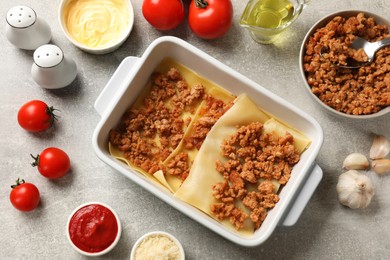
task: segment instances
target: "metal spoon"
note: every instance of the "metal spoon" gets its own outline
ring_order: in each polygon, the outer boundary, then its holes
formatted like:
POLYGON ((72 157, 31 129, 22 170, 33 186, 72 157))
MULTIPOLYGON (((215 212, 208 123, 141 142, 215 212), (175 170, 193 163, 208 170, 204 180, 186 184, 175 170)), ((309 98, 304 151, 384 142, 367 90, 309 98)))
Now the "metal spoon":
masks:
MULTIPOLYGON (((380 49, 388 45, 390 45, 390 38, 386 38, 382 40, 374 42, 369 42, 361 37, 357 37, 351 44, 350 47, 357 50, 362 48, 366 54, 368 58, 369 59, 365 62, 359 62, 351 58, 347 59, 347 63, 346 65, 340 64, 333 64, 335 65, 342 68, 356 69, 367 65, 374 61, 375 55, 376 52, 380 49)), ((326 48, 322 47, 320 51, 320 55, 324 58, 323 54, 325 53, 326 48)))

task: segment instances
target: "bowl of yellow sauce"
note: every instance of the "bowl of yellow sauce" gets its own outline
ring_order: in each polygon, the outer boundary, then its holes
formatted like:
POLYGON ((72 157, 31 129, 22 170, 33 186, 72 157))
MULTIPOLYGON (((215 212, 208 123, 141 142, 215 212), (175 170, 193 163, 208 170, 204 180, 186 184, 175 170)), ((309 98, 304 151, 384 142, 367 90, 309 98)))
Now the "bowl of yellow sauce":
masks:
POLYGON ((68 39, 77 47, 84 51, 95 54, 105 54, 113 51, 120 47, 128 37, 132 29, 134 22, 134 11, 130 0, 61 0, 59 11, 59 21, 61 28, 68 39))

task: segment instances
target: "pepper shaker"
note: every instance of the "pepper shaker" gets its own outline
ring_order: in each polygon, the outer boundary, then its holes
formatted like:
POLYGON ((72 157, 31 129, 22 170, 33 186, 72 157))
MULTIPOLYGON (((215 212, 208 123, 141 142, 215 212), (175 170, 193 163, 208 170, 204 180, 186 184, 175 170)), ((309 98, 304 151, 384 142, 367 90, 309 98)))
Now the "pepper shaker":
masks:
POLYGON ((68 85, 73 82, 77 75, 77 68, 76 64, 73 59, 64 56, 63 52, 58 46, 50 44, 45 44, 36 49, 33 55, 34 62, 31 69, 31 73, 34 81, 44 88, 51 89, 55 89, 62 88, 68 85))
POLYGON ((40 46, 47 43, 51 40, 51 30, 48 23, 38 17, 35 11, 31 8, 27 6, 15 6, 8 11, 6 15, 6 37, 12 44, 21 49, 30 50, 34 50, 40 46))

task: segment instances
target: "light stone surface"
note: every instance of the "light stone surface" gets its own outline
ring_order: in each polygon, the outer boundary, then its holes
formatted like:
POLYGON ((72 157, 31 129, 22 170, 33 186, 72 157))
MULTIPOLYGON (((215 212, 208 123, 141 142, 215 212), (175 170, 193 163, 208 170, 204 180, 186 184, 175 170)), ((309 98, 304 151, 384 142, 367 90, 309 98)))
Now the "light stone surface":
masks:
POLYGON ((190 30, 186 22, 171 32, 160 32, 152 29, 141 14, 142 0, 133 0, 135 15, 135 26, 129 38, 119 50, 107 55, 99 56, 85 53, 72 45, 60 30, 57 18, 59 0, 23 0, 16 3, 12 1, 0 1, 0 9, 3 16, 0 37, 1 48, 0 55, 0 102, 1 106, 0 147, 1 172, 0 185, 0 259, 84 259, 68 243, 65 233, 65 224, 71 211, 80 204, 90 201, 100 201, 108 204, 117 211, 122 221, 123 231, 118 246, 103 259, 129 259, 131 247, 138 238, 148 231, 161 230, 171 233, 181 241, 188 259, 390 259, 390 198, 389 194, 390 176, 380 177, 370 174, 376 186, 376 195, 368 208, 363 210, 351 210, 339 204, 335 188, 344 157, 353 152, 360 152, 367 155, 372 141, 373 134, 382 134, 390 138, 390 116, 366 122, 340 120, 322 111, 306 92, 299 74, 298 61, 299 48, 306 33, 317 20, 330 13, 345 9, 355 9, 373 12, 384 17, 390 17, 389 0, 354 1, 350 0, 313 0, 293 26, 274 45, 261 45, 254 42, 246 31, 237 24, 247 1, 233 0, 234 22, 228 34, 218 40, 206 41, 198 39, 190 30), (309 113, 319 121, 324 131, 324 143, 316 161, 324 171, 324 178, 297 223, 291 227, 277 227, 271 237, 262 245, 252 248, 246 248, 233 244, 177 211, 109 167, 96 157, 91 144, 92 133, 100 118, 93 105, 97 97, 121 61, 128 56, 141 56, 148 45, 155 39, 164 35, 172 35, 184 39, 239 72, 309 113), (57 90, 46 90, 38 86, 33 80, 30 73, 33 51, 18 50, 5 39, 5 15, 10 8, 18 4, 30 6, 52 27, 52 43, 61 47, 64 52, 75 60, 78 66, 78 76, 70 86, 57 90), (19 107, 30 99, 40 99, 59 109, 59 122, 48 131, 37 134, 28 133, 19 127, 16 118, 19 107), (67 151, 72 161, 72 171, 65 177, 55 181, 46 180, 32 167, 30 154, 37 154, 48 146, 55 146, 67 151), (14 209, 9 201, 10 185, 19 177, 35 184, 41 191, 41 202, 37 210, 24 214, 14 209))

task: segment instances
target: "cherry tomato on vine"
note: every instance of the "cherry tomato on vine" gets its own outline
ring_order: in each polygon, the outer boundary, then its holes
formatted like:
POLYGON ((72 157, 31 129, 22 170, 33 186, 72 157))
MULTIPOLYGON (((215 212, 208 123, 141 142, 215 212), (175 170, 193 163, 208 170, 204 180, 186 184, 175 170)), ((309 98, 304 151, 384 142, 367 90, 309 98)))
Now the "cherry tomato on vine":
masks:
POLYGON ((10 193, 10 201, 13 206, 17 209, 24 212, 33 210, 34 209, 38 206, 40 199, 40 194, 38 189, 35 185, 31 183, 26 183, 22 178, 22 181, 19 177, 16 181, 16 185, 12 185, 11 187, 12 189, 10 193))
POLYGON ((206 39, 214 39, 220 37, 226 33, 231 26, 233 17, 233 8, 232 4, 230 0, 192 0, 189 9, 189 14, 188 19, 189 25, 194 34, 201 38, 206 39))
POLYGON ((68 155, 62 150, 54 147, 50 147, 43 150, 39 155, 35 156, 31 155, 31 157, 35 160, 32 164, 33 167, 37 166, 40 173, 45 177, 51 179, 57 179, 62 177, 67 174, 70 169, 70 159, 68 155))
POLYGON ((43 131, 47 129, 52 126, 53 122, 57 119, 54 113, 55 109, 53 107, 49 107, 45 102, 38 100, 31 100, 23 105, 19 110, 17 117, 19 125, 26 130, 32 132, 38 132, 43 131))
POLYGON ((142 7, 142 12, 145 19, 154 27, 159 30, 169 30, 173 29, 179 25, 184 19, 184 6, 182 0, 144 0, 142 7))

